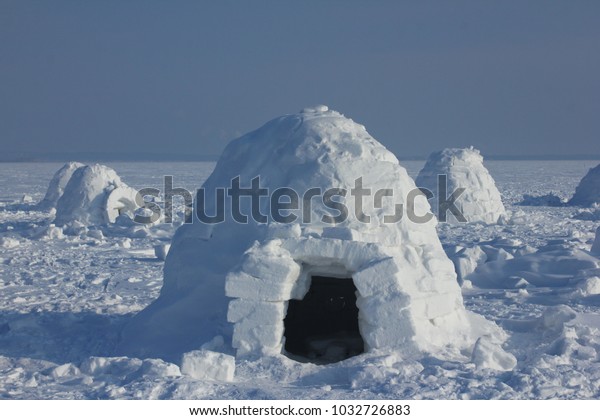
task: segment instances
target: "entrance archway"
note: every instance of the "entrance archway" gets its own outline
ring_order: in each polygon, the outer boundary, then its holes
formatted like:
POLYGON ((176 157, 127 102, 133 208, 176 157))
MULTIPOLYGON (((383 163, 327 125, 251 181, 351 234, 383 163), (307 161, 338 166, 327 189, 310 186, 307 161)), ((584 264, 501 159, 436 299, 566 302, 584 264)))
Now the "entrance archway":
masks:
POLYGON ((323 364, 337 362, 359 354, 364 351, 364 343, 359 331, 358 314, 358 309, 356 305, 356 289, 352 278, 339 278, 323 276, 312 276, 309 290, 302 300, 290 300, 284 322, 285 350, 291 358, 301 361, 323 364))

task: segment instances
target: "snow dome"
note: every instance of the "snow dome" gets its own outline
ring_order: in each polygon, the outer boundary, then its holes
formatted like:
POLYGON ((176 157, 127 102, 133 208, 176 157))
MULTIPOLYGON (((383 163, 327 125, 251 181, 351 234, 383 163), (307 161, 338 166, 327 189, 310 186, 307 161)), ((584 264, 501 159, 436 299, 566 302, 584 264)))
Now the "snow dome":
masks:
MULTIPOLYGON (((459 188, 463 188, 464 192, 453 202, 462 214, 466 222, 497 223, 500 217, 505 214, 505 209, 499 192, 493 179, 483 164, 483 158, 478 150, 471 147, 462 149, 456 148, 448 148, 430 155, 425 165, 416 178, 416 184, 421 188, 425 188, 431 191, 434 196, 430 200, 433 212, 438 216, 438 198, 450 200, 450 195, 459 188), (438 175, 447 175, 446 191, 438 191, 438 175)), ((447 221, 451 223, 458 222, 457 218, 447 211, 447 221)), ((439 220, 443 220, 441 214, 439 220)))
POLYGON ((570 205, 585 206, 591 206, 596 203, 600 203, 600 164, 595 167, 590 169, 586 175, 582 179, 576 188, 575 193, 569 202, 570 205))
POLYGON ((55 208, 59 199, 62 195, 67 184, 75 170, 85 165, 78 162, 68 162, 59 169, 54 175, 49 184, 47 191, 43 200, 38 203, 38 208, 44 210, 48 210, 52 208, 55 208))
POLYGON ((65 187, 64 192, 57 202, 56 209, 56 216, 54 222, 57 226, 63 226, 77 222, 85 226, 100 225, 107 223, 113 223, 120 214, 126 211, 134 212, 137 207, 135 201, 137 191, 125 184, 113 169, 99 164, 80 166, 73 173, 65 187))
MULTIPOLYGON (((483 333, 499 338, 504 333, 494 324, 465 310, 453 265, 444 252, 436 233, 435 219, 417 223, 402 215, 411 192, 420 191, 395 156, 368 134, 365 127, 322 105, 272 120, 260 128, 231 142, 196 197, 194 223, 182 225, 176 232, 164 268, 164 284, 158 299, 135 317, 123 331, 118 353, 177 360, 182 353, 221 342, 239 357, 284 354, 297 360, 324 363, 341 360, 362 352, 397 350, 408 354, 421 351, 437 353, 470 349, 483 333), (235 199, 235 188, 260 196, 260 200, 247 196, 235 199)), ((415 215, 425 215, 430 209, 426 199, 420 195, 413 204, 415 215)))

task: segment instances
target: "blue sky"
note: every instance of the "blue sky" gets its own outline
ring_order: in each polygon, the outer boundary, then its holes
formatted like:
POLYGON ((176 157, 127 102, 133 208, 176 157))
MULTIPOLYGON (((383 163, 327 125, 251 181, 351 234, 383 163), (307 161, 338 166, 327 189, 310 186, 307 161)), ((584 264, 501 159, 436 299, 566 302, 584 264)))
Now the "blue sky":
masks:
POLYGON ((126 159, 193 157, 219 154, 228 141, 279 115, 295 112, 306 106, 324 103, 366 126, 369 132, 399 157, 423 156, 443 147, 477 146, 486 156, 600 155, 600 1, 311 1, 0 1, 0 158, 120 157, 126 159))

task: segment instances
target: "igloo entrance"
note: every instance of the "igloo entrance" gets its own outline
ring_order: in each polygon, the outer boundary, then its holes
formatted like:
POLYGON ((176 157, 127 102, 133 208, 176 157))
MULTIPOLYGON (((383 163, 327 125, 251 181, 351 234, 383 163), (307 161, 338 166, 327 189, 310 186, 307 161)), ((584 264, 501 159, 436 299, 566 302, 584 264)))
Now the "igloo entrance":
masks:
POLYGON ((364 343, 359 331, 358 316, 358 309, 356 305, 356 286, 351 278, 339 278, 323 276, 312 276, 310 288, 302 300, 290 300, 284 322, 285 349, 289 356, 299 361, 304 361, 322 364, 337 362, 359 354, 364 351, 364 343))

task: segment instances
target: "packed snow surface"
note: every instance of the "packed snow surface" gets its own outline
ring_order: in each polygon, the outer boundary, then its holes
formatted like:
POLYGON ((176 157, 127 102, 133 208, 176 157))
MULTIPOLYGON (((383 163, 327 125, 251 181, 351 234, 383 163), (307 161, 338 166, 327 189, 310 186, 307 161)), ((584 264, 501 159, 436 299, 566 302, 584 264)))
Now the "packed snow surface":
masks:
MULTIPOLYGON (((158 297, 163 283, 163 261, 156 256, 154 247, 169 243, 182 218, 179 206, 175 226, 162 223, 129 229, 103 226, 103 237, 90 230, 75 235, 48 228, 55 215, 21 203, 25 194, 38 201, 43 198, 49 182, 60 163, 0 163, 0 339, 0 398, 214 398, 400 399, 415 398, 600 398, 600 279, 598 256, 591 253, 599 221, 574 218, 582 209, 574 207, 517 206, 524 194, 555 194, 567 200, 589 168, 598 165, 598 161, 489 161, 486 165, 496 182, 510 216, 504 224, 438 224, 437 229, 443 247, 456 268, 461 267, 462 298, 467 309, 501 326, 509 337, 502 347, 506 354, 493 352, 497 343, 482 339, 470 353, 443 358, 416 354, 370 352, 330 365, 301 364, 282 355, 236 359, 233 380, 197 379, 182 372, 182 360, 169 361, 115 353, 115 347, 124 324, 158 297), (497 266, 502 276, 487 268, 497 266)), ((191 190, 202 184, 214 168, 214 163, 124 163, 109 163, 131 187, 162 187, 162 174, 174 175, 174 184, 191 190)), ((192 359, 202 363, 212 351, 219 362, 210 375, 230 379, 231 365, 224 356, 236 356, 223 337, 215 337, 192 359)), ((423 162, 401 162, 413 177, 422 168, 423 162)), ((352 232, 328 232, 332 237, 352 238, 352 232)))
POLYGON ((416 179, 416 183, 418 187, 427 189, 433 193, 430 203, 435 214, 443 221, 445 216, 449 222, 457 222, 458 218, 453 214, 444 211, 439 206, 439 199, 445 200, 459 189, 465 189, 455 200, 456 206, 467 222, 473 222, 496 223, 505 213, 505 208, 502 201, 501 195, 496 186, 493 178, 483 164, 483 158, 478 150, 471 147, 462 149, 456 148, 448 148, 431 154, 416 179), (446 175, 446 186, 439 185, 439 175, 446 175))

